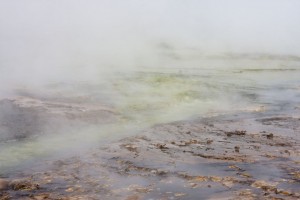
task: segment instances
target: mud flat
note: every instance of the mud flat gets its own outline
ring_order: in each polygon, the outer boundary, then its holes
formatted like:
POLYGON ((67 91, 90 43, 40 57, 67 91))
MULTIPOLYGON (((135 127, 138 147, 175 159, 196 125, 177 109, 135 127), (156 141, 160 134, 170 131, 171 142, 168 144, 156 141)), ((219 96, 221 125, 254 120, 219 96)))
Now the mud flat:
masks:
POLYGON ((269 115, 264 115, 257 113, 240 113, 235 115, 226 115, 189 121, 183 121, 158 125, 134 135, 110 143, 84 153, 84 154, 44 163, 45 167, 27 169, 13 176, 7 176, 0 179, 1 200, 8 199, 71 199, 124 199, 128 200, 149 199, 300 199, 300 141, 299 137, 300 129, 300 119, 298 115, 279 114, 269 115))
POLYGON ((0 142, 11 140, 18 140, 49 133, 59 133, 63 127, 79 127, 85 124, 107 124, 115 121, 118 116, 113 109, 103 105, 87 105, 79 103, 73 103, 61 101, 49 101, 37 98, 33 98, 24 96, 2 99, 0 101, 0 142))

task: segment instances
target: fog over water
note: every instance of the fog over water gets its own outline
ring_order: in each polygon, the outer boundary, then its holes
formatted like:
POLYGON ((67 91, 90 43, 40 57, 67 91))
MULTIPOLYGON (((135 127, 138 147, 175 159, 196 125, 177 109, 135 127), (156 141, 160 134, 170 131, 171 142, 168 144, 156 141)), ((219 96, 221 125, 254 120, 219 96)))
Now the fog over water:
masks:
POLYGON ((127 0, 26 0, 0 0, 0 99, 17 99, 15 104, 2 101, 0 111, 0 168, 6 169, 12 166, 18 166, 21 161, 28 160, 58 152, 66 146, 86 147, 110 136, 118 136, 136 133, 140 130, 156 124, 213 115, 246 111, 260 111, 264 110, 285 111, 298 106, 300 101, 300 0, 185 0, 127 0), (94 114, 94 110, 105 110, 105 116, 94 114), (57 113, 66 113, 67 119, 56 117, 57 113), (82 110, 93 113, 78 116, 82 110), (43 109, 52 113, 46 116, 43 109), (31 136, 22 135, 23 130, 31 136), (31 105, 35 109, 27 110, 31 105), (20 141, 18 137, 26 138, 20 141))

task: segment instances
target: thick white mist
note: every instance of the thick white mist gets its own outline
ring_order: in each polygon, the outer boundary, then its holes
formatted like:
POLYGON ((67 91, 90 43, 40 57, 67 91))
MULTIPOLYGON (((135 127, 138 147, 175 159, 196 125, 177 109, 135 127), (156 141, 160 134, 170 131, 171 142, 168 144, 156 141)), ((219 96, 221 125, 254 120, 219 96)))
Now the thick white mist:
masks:
MULTIPOLYGON (((195 57, 202 55, 220 54, 225 52, 238 53, 295 54, 300 55, 300 23, 300 2, 296 0, 255 0, 251 1, 239 0, 218 1, 214 0, 191 0, 185 1, 175 0, 156 0, 152 1, 130 0, 126 1, 116 0, 86 0, 30 0, 26 1, 10 0, 0 0, 0 64, 1 88, 5 89, 10 85, 33 83, 38 85, 48 81, 79 80, 90 80, 98 81, 104 78, 106 74, 114 70, 128 70, 142 66, 160 67, 160 65, 170 65, 171 59, 177 59, 176 63, 181 62, 184 58, 189 59, 191 55, 195 57)), ((201 67, 201 61, 197 62, 201 67)))
POLYGON ((23 162, 53 154, 57 155, 72 149, 79 151, 99 143, 103 138, 125 136, 157 124, 225 113, 249 112, 280 109, 283 104, 292 107, 299 103, 300 19, 300 0, 128 0, 0 0, 0 143, 0 169, 8 169, 12 166, 20 166, 23 162), (11 142, 6 143, 7 138, 12 138, 11 142), (13 138, 18 135, 20 140, 13 138))

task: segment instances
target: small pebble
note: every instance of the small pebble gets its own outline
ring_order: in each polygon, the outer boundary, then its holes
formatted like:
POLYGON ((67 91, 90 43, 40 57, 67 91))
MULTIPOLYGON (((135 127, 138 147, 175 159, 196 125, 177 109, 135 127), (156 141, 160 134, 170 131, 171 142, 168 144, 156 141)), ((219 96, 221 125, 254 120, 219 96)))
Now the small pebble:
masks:
POLYGON ((235 152, 239 152, 240 148, 239 146, 235 146, 235 148, 234 146, 235 152))

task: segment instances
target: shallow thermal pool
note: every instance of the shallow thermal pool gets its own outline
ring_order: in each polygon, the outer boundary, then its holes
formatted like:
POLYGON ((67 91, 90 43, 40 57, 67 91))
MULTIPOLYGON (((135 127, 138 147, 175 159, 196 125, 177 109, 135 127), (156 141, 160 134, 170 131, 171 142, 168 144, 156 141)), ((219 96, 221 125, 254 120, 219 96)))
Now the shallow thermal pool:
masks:
POLYGON ((143 68, 124 73, 119 72, 98 83, 88 81, 51 83, 37 88, 22 87, 15 90, 15 95, 6 97, 12 101, 8 109, 5 103, 1 103, 1 115, 0 122, 3 129, 0 138, 0 171, 3 175, 8 171, 12 172, 25 166, 32 166, 36 161, 51 159, 60 156, 78 154, 89 148, 101 146, 101 143, 120 138, 132 134, 137 134, 141 130, 157 124, 225 114, 244 112, 277 112, 281 113, 288 112, 292 113, 296 109, 300 110, 300 66, 293 65, 292 67, 230 67, 207 67, 187 67, 151 69, 143 68), (19 137, 3 137, 14 133, 19 137))

